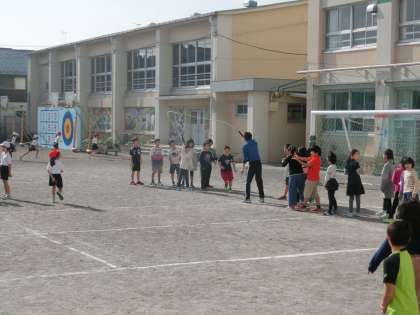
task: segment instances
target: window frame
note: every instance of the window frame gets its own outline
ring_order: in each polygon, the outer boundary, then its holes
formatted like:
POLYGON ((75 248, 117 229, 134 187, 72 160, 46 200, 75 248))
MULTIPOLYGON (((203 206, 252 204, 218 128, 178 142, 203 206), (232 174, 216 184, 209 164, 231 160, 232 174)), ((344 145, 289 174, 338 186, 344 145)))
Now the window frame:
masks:
POLYGON ((288 103, 287 106, 287 123, 290 124, 305 124, 306 122, 307 115, 306 111, 307 105, 304 103, 288 103), (296 107, 299 106, 300 113, 302 117, 301 117, 298 119, 291 119, 290 115, 291 113, 290 109, 292 108, 290 107, 296 107))
POLYGON ((76 59, 71 59, 61 62, 60 63, 60 68, 61 74, 60 72, 61 82, 61 92, 64 93, 71 92, 76 93, 77 89, 77 70, 76 59), (70 75, 67 67, 68 67, 69 65, 72 69, 71 73, 70 75))
POLYGON ((409 0, 400 0, 399 3, 399 41, 402 43, 419 42, 420 40, 420 15, 417 20, 415 16, 416 10, 416 4, 420 6, 420 1, 416 0, 414 0, 412 12, 413 12, 414 16, 413 20, 404 20, 403 15, 403 10, 404 2, 411 1, 409 0), (406 34, 410 34, 413 36, 409 38, 404 38, 403 35, 402 29, 411 26, 414 28, 411 32, 407 32, 406 34), (415 29, 416 25, 417 27, 418 25, 419 29, 417 32, 415 29), (418 35, 417 39, 416 36, 416 32, 418 35))
MULTIPOLYGON (((334 7, 328 8, 325 11, 325 46, 325 52, 362 48, 366 48, 375 47, 377 43, 377 19, 375 15, 369 14, 366 10, 365 21, 365 26, 363 27, 354 28, 355 22, 355 14, 354 12, 357 6, 366 5, 367 7, 367 3, 363 2, 334 7), (337 24, 340 29, 340 10, 344 10, 349 8, 349 28, 341 30, 329 32, 329 16, 330 12, 337 10, 337 24), (338 43, 335 47, 329 47, 329 38, 340 36, 347 35, 350 37, 345 42, 349 41, 349 45, 343 46, 338 43), (365 32, 364 40, 364 44, 355 44, 355 34, 365 32), (374 42, 370 43, 367 40, 374 37, 366 36, 370 32, 374 32, 376 33, 374 42), (372 19, 372 25, 368 27, 368 18, 372 19)), ((345 41, 341 39, 342 43, 345 41)))
POLYGON ((173 88, 195 88, 204 86, 208 86, 211 84, 212 64, 212 46, 210 37, 200 39, 176 43, 174 43, 172 47, 173 51, 172 70, 173 68, 172 83, 173 88), (190 49, 189 45, 194 44, 194 55, 193 60, 188 60, 191 56, 189 55, 190 49), (204 49, 204 59, 199 61, 199 48, 204 49), (183 46, 187 54, 185 62, 183 60, 183 46), (209 56, 205 55, 209 49, 209 56), (199 72, 200 68, 204 70, 199 72))
POLYGON ((91 89, 93 93, 102 94, 108 94, 112 93, 112 55, 110 54, 101 55, 95 56, 91 58, 91 85, 92 83, 91 89), (102 63, 102 58, 103 60, 104 72, 97 72, 98 63, 102 63), (98 89, 98 84, 103 85, 103 89, 98 89))
POLYGON ((244 118, 248 116, 248 104, 244 102, 245 103, 239 103, 235 104, 235 116, 242 118, 244 118), (242 108, 242 110, 239 109, 242 108))
POLYGON ((127 65, 128 79, 127 83, 129 91, 141 91, 152 90, 156 88, 156 47, 145 47, 143 48, 136 49, 127 52, 127 65), (138 67, 135 67, 135 60, 136 56, 142 54, 143 54, 144 61, 143 62, 143 66, 139 65, 138 67), (153 65, 149 65, 149 57, 153 59, 153 65), (143 74, 143 77, 135 78, 136 76, 143 74))

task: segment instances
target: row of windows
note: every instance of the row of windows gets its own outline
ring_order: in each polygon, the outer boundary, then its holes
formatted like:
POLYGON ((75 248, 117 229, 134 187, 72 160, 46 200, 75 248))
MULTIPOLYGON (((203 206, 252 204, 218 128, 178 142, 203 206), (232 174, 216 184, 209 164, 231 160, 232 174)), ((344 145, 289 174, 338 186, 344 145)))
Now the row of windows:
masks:
MULTIPOLYGON (((326 11, 326 50, 332 50, 355 47, 364 47, 376 44, 377 38, 377 15, 367 12, 367 3, 361 3, 353 5, 349 5, 333 8, 326 11)), ((420 0, 400 0, 400 41, 411 41, 420 40, 420 0)))

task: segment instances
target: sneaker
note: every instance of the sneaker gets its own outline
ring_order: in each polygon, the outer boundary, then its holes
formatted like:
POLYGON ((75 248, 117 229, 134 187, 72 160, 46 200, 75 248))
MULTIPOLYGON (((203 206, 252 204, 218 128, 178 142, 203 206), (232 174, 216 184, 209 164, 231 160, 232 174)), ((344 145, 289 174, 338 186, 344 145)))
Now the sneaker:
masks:
POLYGON ((211 185, 208 185, 208 189, 209 188, 211 189, 215 187, 211 185))
POLYGON ((230 188, 232 187, 228 188, 228 192, 231 193, 232 192, 232 188, 230 188))
POLYGON ((176 187, 176 191, 181 191, 181 187, 176 187))
POLYGON ((139 181, 138 180, 137 185, 143 186, 145 184, 143 182, 139 181))
POLYGON ((131 185, 135 186, 137 184, 133 181, 131 181, 130 184, 131 185))
POLYGON ((225 189, 225 192, 229 192, 230 191, 228 187, 225 187, 224 191, 225 189))
POLYGON ((314 213, 318 213, 322 212, 322 209, 319 207, 317 207, 310 210, 310 211, 314 213))
POLYGON ((164 185, 160 182, 159 181, 158 186, 163 187, 164 185))
POLYGON ((251 200, 249 199, 245 199, 243 202, 243 203, 250 204, 251 204, 251 200))
POLYGON ((382 211, 375 212, 377 213, 375 215, 379 217, 382 217, 385 213, 386 215, 386 212, 382 210, 382 211))
POLYGON ((259 202, 261 203, 265 203, 265 202, 264 198, 259 198, 259 202))
POLYGON ((57 194, 59 198, 61 201, 64 200, 64 197, 62 193, 61 192, 57 192, 57 194))
POLYGON ((192 187, 188 187, 187 190, 188 192, 192 192, 193 190, 193 188, 192 187))
POLYGON ((153 180, 150 184, 150 186, 156 186, 155 182, 153 180))

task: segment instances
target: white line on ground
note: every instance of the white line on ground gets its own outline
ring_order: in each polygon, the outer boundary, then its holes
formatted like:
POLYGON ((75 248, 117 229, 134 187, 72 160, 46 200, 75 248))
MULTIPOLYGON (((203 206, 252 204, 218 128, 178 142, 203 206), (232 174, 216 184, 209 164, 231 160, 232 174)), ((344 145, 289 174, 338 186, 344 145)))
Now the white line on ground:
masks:
POLYGON ((209 260, 173 263, 152 265, 133 267, 123 267, 108 269, 98 269, 86 271, 39 275, 35 275, 6 279, 0 279, 0 283, 4 283, 37 279, 55 278, 76 276, 89 275, 103 273, 118 272, 155 269, 164 269, 180 267, 188 267, 201 265, 224 264, 232 263, 253 262, 288 259, 325 256, 344 254, 353 254, 373 251, 375 248, 364 248, 362 249, 357 249, 337 250, 320 252, 304 253, 284 255, 243 258, 239 258, 216 260, 209 260))

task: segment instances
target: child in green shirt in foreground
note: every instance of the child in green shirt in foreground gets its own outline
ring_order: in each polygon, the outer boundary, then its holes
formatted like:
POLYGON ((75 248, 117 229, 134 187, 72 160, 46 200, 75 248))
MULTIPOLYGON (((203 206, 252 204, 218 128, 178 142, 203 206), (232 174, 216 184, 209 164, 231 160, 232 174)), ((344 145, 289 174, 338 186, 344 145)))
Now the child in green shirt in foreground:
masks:
POLYGON ((387 238, 392 250, 392 254, 384 262, 384 295, 382 300, 381 309, 383 314, 392 315, 419 315, 415 284, 415 277, 413 263, 411 257, 406 248, 410 238, 410 229, 407 222, 403 221, 396 221, 389 225, 387 231, 387 238))

